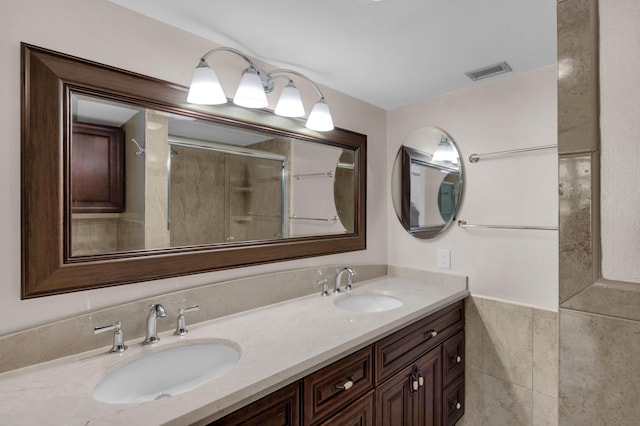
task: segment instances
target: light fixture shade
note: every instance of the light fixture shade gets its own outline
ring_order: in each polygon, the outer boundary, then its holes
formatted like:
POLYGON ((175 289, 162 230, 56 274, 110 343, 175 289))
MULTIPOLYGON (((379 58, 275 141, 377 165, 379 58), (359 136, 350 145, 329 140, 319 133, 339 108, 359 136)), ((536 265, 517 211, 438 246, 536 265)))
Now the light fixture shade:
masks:
POLYGON ((290 81, 284 88, 280 96, 274 112, 277 115, 287 117, 301 117, 305 115, 304 107, 297 87, 290 81))
POLYGON ((453 146, 449 142, 447 138, 443 138, 436 148, 433 155, 432 160, 434 162, 441 163, 458 164, 458 158, 453 146))
POLYGON ((268 103, 261 79, 255 70, 251 68, 249 68, 244 71, 238 88, 235 94, 233 101, 236 105, 248 108, 265 108, 268 104, 268 103))
POLYGON ((217 76, 213 69, 208 66, 206 62, 201 61, 197 68, 195 69, 187 98, 187 103, 210 105, 215 105, 227 103, 227 99, 224 93, 217 76))
POLYGON ((314 105, 306 123, 306 127, 312 130, 319 131, 329 131, 334 129, 334 127, 329 107, 324 100, 320 100, 314 105))

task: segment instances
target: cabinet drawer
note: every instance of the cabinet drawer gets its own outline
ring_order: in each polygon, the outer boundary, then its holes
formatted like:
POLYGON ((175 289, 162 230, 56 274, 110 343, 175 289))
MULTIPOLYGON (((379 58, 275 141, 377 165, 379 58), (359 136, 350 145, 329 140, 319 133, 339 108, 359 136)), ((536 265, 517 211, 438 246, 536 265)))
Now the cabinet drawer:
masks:
POLYGON ((463 416, 465 407, 464 400, 464 394, 465 390, 464 381, 464 374, 455 380, 449 387, 447 387, 443 393, 443 399, 444 423, 443 421, 444 426, 448 426, 453 425, 463 416))
POLYGON ((207 425, 210 426, 234 426, 238 425, 249 426, 300 426, 300 381, 295 383, 277 391, 223 418, 207 425))
POLYGON ((369 346, 304 378, 304 424, 316 423, 339 410, 366 393, 374 387, 373 370, 373 348, 369 346))
POLYGON ((446 387, 458 376, 464 373, 465 358, 464 335, 464 329, 443 343, 443 386, 446 387))
POLYGON ((464 305, 461 301, 439 311, 381 340, 375 344, 376 367, 376 383, 379 384, 416 359, 445 340, 464 328, 464 305))
POLYGON ((322 426, 373 426, 375 409, 374 404, 374 391, 371 391, 360 399, 341 411, 337 415, 322 423, 322 426))

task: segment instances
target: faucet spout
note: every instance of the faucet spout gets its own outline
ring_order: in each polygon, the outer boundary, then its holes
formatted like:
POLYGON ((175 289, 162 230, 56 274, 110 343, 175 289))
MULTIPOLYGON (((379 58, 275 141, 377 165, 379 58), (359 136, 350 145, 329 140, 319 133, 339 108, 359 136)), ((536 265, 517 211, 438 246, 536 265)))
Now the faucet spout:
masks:
POLYGON ((143 344, 152 344, 156 343, 160 340, 157 334, 157 318, 165 318, 167 315, 164 307, 160 304, 153 304, 155 305, 150 305, 146 323, 146 337, 143 344))
POLYGON ((335 280, 334 293, 339 294, 341 291, 340 282, 341 284, 342 275, 347 274, 347 284, 345 289, 348 293, 352 288, 352 278, 358 274, 350 267, 345 267, 345 268, 337 270, 337 274, 335 280))

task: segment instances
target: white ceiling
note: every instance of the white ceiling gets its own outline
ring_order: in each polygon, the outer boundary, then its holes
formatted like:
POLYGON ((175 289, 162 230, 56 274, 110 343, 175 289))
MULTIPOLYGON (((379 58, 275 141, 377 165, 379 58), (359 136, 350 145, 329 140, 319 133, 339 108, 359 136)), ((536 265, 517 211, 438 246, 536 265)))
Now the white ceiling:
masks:
POLYGON ((508 62, 515 72, 522 72, 556 63, 556 0, 357 0, 110 0, 116 3, 225 46, 233 47, 276 66, 297 70, 318 82, 385 109, 390 109, 483 82, 473 82, 463 73, 503 61, 508 62))

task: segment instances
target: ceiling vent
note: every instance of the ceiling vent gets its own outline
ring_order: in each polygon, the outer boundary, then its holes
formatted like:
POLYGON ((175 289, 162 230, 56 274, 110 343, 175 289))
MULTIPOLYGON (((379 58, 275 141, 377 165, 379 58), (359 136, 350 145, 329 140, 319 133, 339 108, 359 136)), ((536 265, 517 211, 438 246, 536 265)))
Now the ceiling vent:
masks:
POLYGON ((470 71, 465 73, 471 80, 475 81, 484 79, 512 71, 512 68, 505 61, 500 63, 496 64, 470 71))

